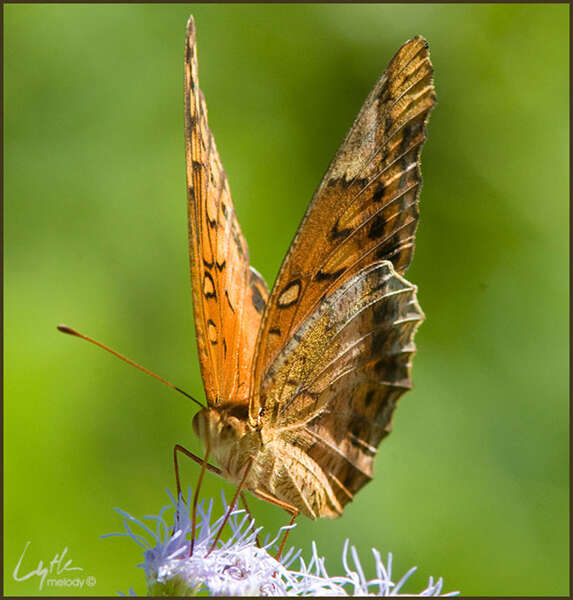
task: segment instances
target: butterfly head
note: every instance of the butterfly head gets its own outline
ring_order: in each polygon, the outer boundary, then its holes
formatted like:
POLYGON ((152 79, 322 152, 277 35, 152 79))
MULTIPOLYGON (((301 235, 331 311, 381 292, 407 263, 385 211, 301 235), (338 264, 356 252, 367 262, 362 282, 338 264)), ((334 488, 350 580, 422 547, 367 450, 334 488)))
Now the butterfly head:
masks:
POLYGON ((245 411, 237 411, 237 407, 226 408, 214 408, 204 409, 195 414, 193 421, 193 428, 195 432, 205 445, 214 450, 221 447, 234 445, 247 433, 248 423, 246 416, 241 413, 245 411))

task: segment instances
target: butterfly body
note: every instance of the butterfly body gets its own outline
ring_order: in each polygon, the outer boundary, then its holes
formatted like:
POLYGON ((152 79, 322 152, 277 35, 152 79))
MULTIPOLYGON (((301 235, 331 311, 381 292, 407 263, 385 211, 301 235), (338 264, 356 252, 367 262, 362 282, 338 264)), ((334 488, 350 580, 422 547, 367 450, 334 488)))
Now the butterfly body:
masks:
POLYGON ((213 447, 213 455, 222 470, 222 475, 234 484, 239 485, 248 466, 249 472, 243 486, 255 495, 267 494, 295 508, 300 512, 311 518, 319 516, 339 516, 342 512, 342 508, 331 489, 327 479, 306 454, 290 442, 289 438, 296 439, 296 432, 274 436, 263 430, 257 430, 225 412, 212 409, 207 409, 196 414, 193 423, 195 432, 207 447, 213 447), (248 464, 252 456, 252 464, 248 464))
POLYGON ((411 361, 415 350, 414 335, 424 316, 416 298, 416 287, 403 277, 413 254, 421 179, 419 158, 435 96, 427 43, 420 36, 408 41, 397 52, 371 92, 317 190, 288 251, 270 294, 263 277, 250 266, 247 246, 236 217, 227 181, 208 122, 206 102, 199 87, 194 23, 188 24, 185 63, 185 110, 190 252, 193 299, 198 350, 208 407, 196 415, 192 426, 220 467, 223 476, 260 497, 313 518, 339 516, 358 491, 372 479, 374 459, 381 440, 389 434, 397 401, 411 386, 411 361))
MULTIPOLYGON (((247 415, 240 415, 246 411, 234 410, 232 408, 245 408, 241 404, 227 409, 203 409, 195 415, 193 421, 193 429, 204 445, 212 450, 211 454, 220 466, 224 477, 236 484, 240 483, 249 456, 257 456, 262 446, 261 434, 248 423, 247 415)), ((255 475, 252 468, 250 475, 255 475)))

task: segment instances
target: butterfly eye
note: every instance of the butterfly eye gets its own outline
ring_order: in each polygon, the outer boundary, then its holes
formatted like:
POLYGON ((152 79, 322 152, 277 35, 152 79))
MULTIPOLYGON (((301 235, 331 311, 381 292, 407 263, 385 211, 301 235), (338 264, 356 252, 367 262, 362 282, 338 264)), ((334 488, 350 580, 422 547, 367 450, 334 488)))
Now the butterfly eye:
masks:
POLYGON ((198 413, 194 415, 192 422, 192 427, 193 429, 195 434, 199 437, 200 437, 200 419, 201 421, 200 413, 198 413))
POLYGON ((209 415, 208 411, 202 410, 194 415, 192 423, 192 427, 195 433, 200 439, 204 439, 205 434, 206 435, 209 428, 209 415))
POLYGON ((241 426, 241 422, 237 418, 232 416, 228 416, 222 423, 221 434, 225 436, 231 436, 236 437, 240 436, 241 426))

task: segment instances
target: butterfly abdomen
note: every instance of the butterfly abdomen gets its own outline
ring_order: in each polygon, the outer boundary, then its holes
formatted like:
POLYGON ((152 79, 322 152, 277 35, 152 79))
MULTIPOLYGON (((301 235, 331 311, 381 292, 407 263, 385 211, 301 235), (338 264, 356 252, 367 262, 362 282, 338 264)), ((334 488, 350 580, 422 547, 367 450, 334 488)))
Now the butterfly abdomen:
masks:
POLYGON ((337 499, 324 472, 308 454, 305 449, 288 442, 281 438, 277 438, 264 446, 256 459, 253 470, 254 475, 249 482, 252 487, 260 489, 278 499, 295 507, 303 514, 312 519, 323 517, 333 518, 342 515, 343 508, 337 499))

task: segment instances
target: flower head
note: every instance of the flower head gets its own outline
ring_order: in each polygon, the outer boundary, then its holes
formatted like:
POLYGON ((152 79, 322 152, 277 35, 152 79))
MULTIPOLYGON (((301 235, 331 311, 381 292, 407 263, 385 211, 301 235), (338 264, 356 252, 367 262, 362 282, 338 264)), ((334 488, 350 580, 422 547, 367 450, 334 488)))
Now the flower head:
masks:
POLYGON ((212 520, 213 500, 205 507, 204 503, 197 505, 197 524, 192 555, 190 541, 191 525, 190 512, 190 490, 186 501, 180 496, 177 501, 170 495, 171 504, 163 508, 157 516, 146 516, 143 520, 155 522, 154 529, 120 509, 126 532, 112 535, 127 535, 144 548, 144 562, 138 566, 144 569, 149 595, 191 596, 205 589, 212 595, 237 596, 241 595, 262 596, 342 596, 355 595, 396 596, 405 595, 436 596, 442 595, 443 580, 430 577, 427 588, 417 594, 400 594, 404 584, 417 568, 411 568, 396 584, 392 580, 392 555, 388 554, 386 565, 382 562, 380 552, 372 549, 376 570, 376 579, 366 580, 355 546, 345 543, 342 557, 344 575, 332 578, 326 571, 324 558, 318 555, 317 545, 313 541, 311 561, 307 564, 292 547, 279 561, 270 554, 276 550, 278 541, 290 526, 282 527, 274 539, 265 541, 260 547, 255 543, 262 528, 255 529, 253 520, 242 510, 232 510, 228 520, 232 534, 225 540, 219 540, 215 548, 211 549, 228 508, 223 496, 225 510, 222 516, 212 520), (170 510, 174 511, 173 526, 169 527, 163 515, 170 510), (135 525, 152 539, 151 544, 145 536, 135 532, 131 525, 135 525), (299 558, 300 568, 296 570, 290 567, 299 558))

